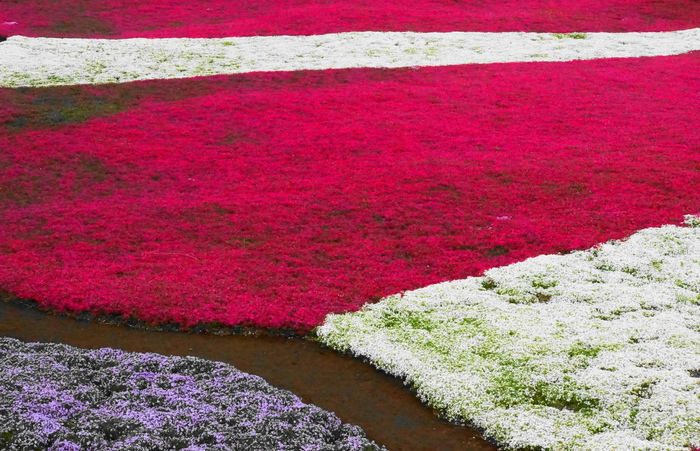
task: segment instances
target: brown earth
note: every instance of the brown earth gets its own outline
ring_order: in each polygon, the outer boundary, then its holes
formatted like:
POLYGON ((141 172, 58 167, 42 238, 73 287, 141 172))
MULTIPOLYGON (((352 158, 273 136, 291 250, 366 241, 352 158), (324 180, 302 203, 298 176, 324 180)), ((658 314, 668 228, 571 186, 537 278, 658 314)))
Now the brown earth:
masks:
POLYGON ((120 318, 82 314, 72 315, 44 312, 36 302, 18 299, 0 291, 0 334, 29 342, 55 342, 83 348, 111 347, 131 352, 152 352, 165 355, 192 356, 228 363, 242 371, 260 376, 272 385, 289 390, 306 402, 333 412, 344 422, 358 425, 364 429, 368 437, 392 451, 497 451, 496 447, 485 441, 477 431, 442 420, 399 380, 352 356, 342 354, 288 331, 270 331, 247 329, 200 328, 202 333, 179 332, 176 325, 164 325, 158 330, 132 320, 125 324, 120 318))

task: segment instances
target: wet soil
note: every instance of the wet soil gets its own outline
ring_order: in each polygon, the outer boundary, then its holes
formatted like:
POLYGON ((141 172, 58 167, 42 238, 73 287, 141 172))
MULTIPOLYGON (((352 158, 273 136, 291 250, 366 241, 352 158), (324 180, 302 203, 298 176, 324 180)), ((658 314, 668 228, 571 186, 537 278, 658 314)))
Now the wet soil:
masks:
POLYGON ((0 334, 29 342, 48 342, 63 343, 82 348, 112 347, 131 352, 153 352, 165 355, 194 356, 227 363, 245 372, 263 377, 269 384, 289 390, 304 401, 336 413, 343 422, 356 424, 363 428, 369 438, 393 451, 497 451, 496 447, 483 439, 477 431, 442 420, 399 380, 352 356, 342 354, 290 331, 271 331, 237 328, 199 327, 197 333, 177 331, 177 325, 166 325, 156 328, 131 320, 126 322, 117 317, 95 316, 88 314, 59 314, 42 310, 36 302, 19 299, 0 291, 0 334))

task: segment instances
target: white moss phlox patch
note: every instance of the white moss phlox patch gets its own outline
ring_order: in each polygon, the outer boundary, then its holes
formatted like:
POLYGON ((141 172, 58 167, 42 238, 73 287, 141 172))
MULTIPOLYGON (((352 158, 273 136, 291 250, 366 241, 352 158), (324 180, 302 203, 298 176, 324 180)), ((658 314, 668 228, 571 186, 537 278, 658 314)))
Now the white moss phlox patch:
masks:
POLYGON ((567 255, 544 255, 505 267, 490 269, 484 276, 443 283, 386 298, 355 313, 328 316, 325 323, 315 330, 319 340, 334 348, 368 358, 375 366, 402 378, 416 389, 420 399, 440 410, 445 417, 474 424, 503 445, 514 449, 532 447, 559 451, 664 450, 685 451, 700 444, 700 217, 686 216, 687 227, 667 226, 642 230, 623 242, 617 241, 567 255))
POLYGON ((529 33, 519 32, 497 33, 470 32, 432 33, 398 32, 355 32, 305 36, 271 36, 210 39, 176 38, 152 39, 139 38, 123 39, 31 38, 13 35, 0 45, 0 86, 8 87, 116 83, 138 80, 179 78, 260 71, 316 70, 361 67, 404 67, 539 61, 565 61, 604 58, 676 55, 700 49, 700 28, 669 32, 623 33, 529 33))

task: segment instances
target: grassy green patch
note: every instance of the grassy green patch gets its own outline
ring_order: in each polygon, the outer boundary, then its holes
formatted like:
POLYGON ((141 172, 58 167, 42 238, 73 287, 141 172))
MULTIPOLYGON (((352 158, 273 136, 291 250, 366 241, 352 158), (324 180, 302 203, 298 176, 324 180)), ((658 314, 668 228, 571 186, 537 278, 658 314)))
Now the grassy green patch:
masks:
POLYGON ((80 123, 95 118, 108 116, 125 110, 129 106, 123 99, 96 94, 90 92, 82 86, 72 86, 70 87, 33 88, 18 88, 12 91, 5 100, 14 106, 12 114, 1 126, 9 130, 22 130, 60 126, 66 124, 80 123))
POLYGON ((553 36, 559 39, 569 38, 570 39, 586 39, 586 36, 587 37, 585 33, 552 33, 552 37, 553 36))

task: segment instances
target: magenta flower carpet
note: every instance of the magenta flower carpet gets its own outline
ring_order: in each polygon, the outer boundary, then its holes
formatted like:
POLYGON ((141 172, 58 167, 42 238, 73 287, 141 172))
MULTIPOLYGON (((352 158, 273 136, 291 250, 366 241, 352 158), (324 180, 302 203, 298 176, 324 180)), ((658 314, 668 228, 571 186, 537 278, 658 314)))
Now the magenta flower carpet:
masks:
POLYGON ((187 327, 203 322, 309 331, 329 313, 351 311, 391 294, 439 282, 479 275, 483 270, 546 253, 567 252, 625 236, 645 227, 681 222, 684 213, 700 210, 694 189, 700 182, 699 52, 670 57, 602 60, 561 63, 526 63, 388 70, 372 69, 262 73, 112 85, 2 90, 1 213, 8 226, 0 229, 0 286, 18 296, 34 299, 52 308, 117 313, 152 322, 177 322, 187 327))

